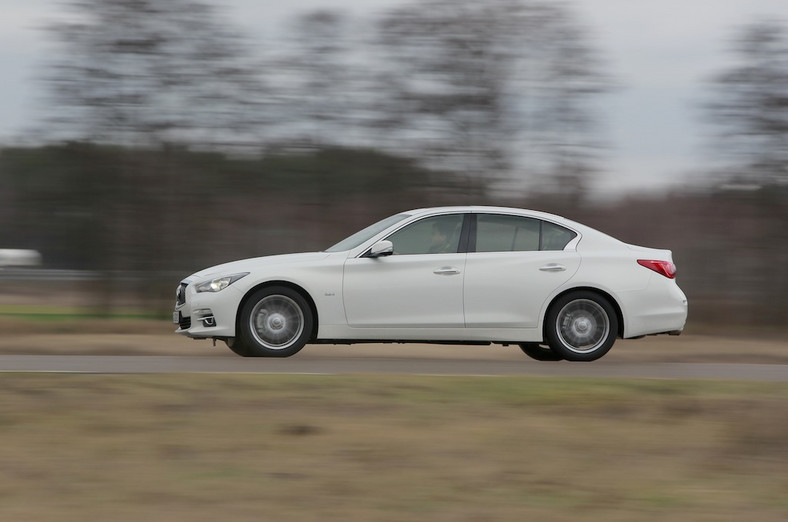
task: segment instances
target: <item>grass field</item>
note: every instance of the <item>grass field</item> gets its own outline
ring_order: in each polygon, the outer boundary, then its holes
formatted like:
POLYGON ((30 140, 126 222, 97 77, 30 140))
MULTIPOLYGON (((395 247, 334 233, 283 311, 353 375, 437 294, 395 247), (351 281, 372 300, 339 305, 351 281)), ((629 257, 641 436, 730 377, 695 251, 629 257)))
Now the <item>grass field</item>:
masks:
MULTIPOLYGON (((175 326, 168 321, 127 318, 105 319, 40 319, 32 320, 0 316, 0 355, 196 355, 236 357, 220 341, 215 348, 210 341, 195 341, 174 334, 175 326)), ((788 369, 788 342, 784 337, 765 334, 754 336, 743 331, 733 335, 707 335, 688 333, 678 337, 659 336, 633 340, 618 340, 612 350, 603 358, 604 362, 700 362, 782 364, 788 369)), ((360 344, 348 346, 309 345, 296 357, 313 354, 339 356, 433 358, 479 358, 523 361, 526 357, 516 346, 459 346, 380 344, 372 345, 360 344)))
POLYGON ((788 515, 788 385, 774 383, 446 377, 186 375, 130 376, 5 374, 0 377, 0 520, 17 521, 248 521, 403 521, 519 521, 523 520, 654 521, 785 521, 788 515))
POLYGON ((0 304, 0 319, 7 323, 25 323, 53 328, 64 324, 73 323, 100 322, 96 320, 111 321, 125 320, 142 321, 161 321, 168 318, 169 313, 157 313, 138 308, 131 308, 115 310, 108 314, 101 311, 97 308, 82 306, 47 306, 23 304, 0 304))

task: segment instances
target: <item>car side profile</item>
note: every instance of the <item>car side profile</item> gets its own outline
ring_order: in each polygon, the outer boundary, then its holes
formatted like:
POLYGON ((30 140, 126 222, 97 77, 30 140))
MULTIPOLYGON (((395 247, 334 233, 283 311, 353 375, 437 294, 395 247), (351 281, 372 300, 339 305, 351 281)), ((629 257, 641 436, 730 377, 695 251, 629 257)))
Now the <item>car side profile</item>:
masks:
POLYGON ((627 244, 591 228, 556 215, 520 209, 470 206, 417 209, 390 216, 354 234, 322 252, 269 256, 232 262, 203 270, 184 279, 178 287, 173 321, 178 325, 177 333, 193 338, 223 340, 239 356, 288 357, 298 352, 306 343, 419 342, 450 344, 518 344, 526 355, 538 360, 593 361, 607 353, 617 338, 636 338, 648 335, 682 333, 687 317, 687 299, 674 280, 676 271, 671 252, 627 244))

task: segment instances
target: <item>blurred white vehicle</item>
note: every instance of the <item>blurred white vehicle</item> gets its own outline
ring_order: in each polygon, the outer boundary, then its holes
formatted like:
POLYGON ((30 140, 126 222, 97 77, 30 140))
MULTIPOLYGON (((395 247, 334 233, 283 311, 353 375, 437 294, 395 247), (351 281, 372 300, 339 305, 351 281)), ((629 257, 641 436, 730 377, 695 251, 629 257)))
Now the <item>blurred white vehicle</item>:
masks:
POLYGON ((0 249, 0 267, 6 266, 21 267, 27 267, 40 266, 42 261, 41 255, 38 251, 25 249, 0 249))
POLYGON ((526 210, 491 207, 450 207, 413 210, 394 215, 370 226, 322 252, 271 256, 238 261, 202 270, 181 281, 173 317, 180 334, 199 339, 221 339, 238 355, 286 357, 297 353, 306 343, 421 342, 452 344, 517 344, 530 357, 541 360, 592 361, 608 352, 617 337, 632 338, 656 334, 680 334, 687 318, 687 299, 674 280, 676 271, 671 252, 629 245, 586 226, 555 215, 526 210))

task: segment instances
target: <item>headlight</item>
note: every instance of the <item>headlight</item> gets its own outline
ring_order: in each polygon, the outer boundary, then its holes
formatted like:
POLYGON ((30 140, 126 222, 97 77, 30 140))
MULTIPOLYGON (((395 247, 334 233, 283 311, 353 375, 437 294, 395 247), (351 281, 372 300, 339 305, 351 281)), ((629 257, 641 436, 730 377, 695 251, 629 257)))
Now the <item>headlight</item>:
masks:
POLYGON ((242 273, 219 277, 196 285, 196 292, 200 293, 203 292, 218 292, 226 288, 233 283, 249 274, 248 272, 246 273, 242 273))

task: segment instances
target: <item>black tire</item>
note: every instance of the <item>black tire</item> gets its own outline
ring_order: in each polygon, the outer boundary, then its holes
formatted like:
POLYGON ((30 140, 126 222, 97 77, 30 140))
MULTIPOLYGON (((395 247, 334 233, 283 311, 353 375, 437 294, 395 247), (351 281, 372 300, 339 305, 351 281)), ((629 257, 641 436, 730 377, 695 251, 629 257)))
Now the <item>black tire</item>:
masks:
POLYGON ((618 320, 614 309, 608 300, 596 293, 587 291, 578 291, 562 296, 553 303, 545 319, 545 337, 552 351, 568 361, 594 361, 605 355, 612 347, 616 339, 618 331, 618 320))
POLYGON ((240 341, 239 351, 232 349, 241 355, 252 357, 289 357, 301 350, 311 338, 314 322, 312 311, 306 299, 298 292, 287 287, 273 286, 260 289, 253 294, 242 307, 238 327, 238 337, 235 342, 240 341))
POLYGON ((548 346, 542 345, 538 343, 520 343, 519 346, 524 353, 533 359, 539 361, 559 361, 564 358, 555 352, 548 346))
POLYGON ((241 342, 239 338, 230 338, 225 340, 225 342, 228 347, 232 351, 238 355, 245 357, 251 356, 248 347, 241 342))

